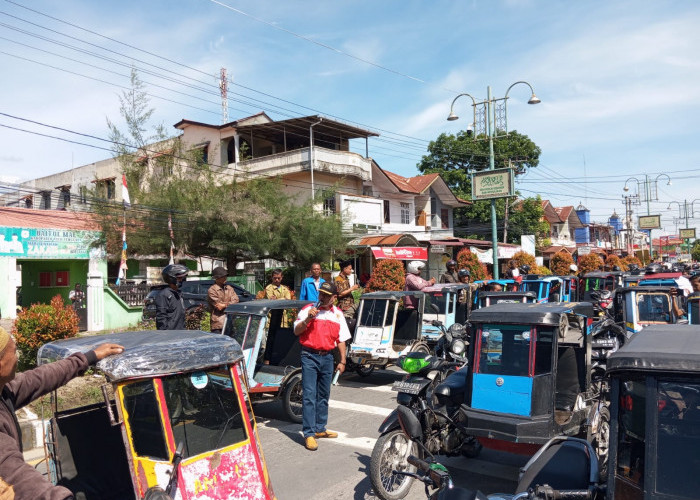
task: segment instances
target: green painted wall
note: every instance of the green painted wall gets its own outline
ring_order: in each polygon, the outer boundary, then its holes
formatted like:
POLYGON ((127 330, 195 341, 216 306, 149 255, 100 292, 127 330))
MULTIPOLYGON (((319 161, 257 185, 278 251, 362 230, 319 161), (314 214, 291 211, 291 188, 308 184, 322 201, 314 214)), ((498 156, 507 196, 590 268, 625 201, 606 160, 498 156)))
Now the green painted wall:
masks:
POLYGON ((122 301, 120 297, 109 288, 105 286, 104 291, 104 330, 118 330, 137 325, 141 319, 142 313, 142 307, 131 307, 122 301))
POLYGON ((69 291, 74 288, 75 283, 81 283, 82 289, 87 291, 87 284, 88 260, 40 260, 18 260, 17 263, 22 265, 22 306, 27 307, 34 303, 48 303, 55 295, 60 294, 63 298, 66 304, 70 303, 68 297, 69 291), (39 273, 44 271, 69 271, 69 282, 68 286, 62 287, 53 287, 39 288, 39 273))

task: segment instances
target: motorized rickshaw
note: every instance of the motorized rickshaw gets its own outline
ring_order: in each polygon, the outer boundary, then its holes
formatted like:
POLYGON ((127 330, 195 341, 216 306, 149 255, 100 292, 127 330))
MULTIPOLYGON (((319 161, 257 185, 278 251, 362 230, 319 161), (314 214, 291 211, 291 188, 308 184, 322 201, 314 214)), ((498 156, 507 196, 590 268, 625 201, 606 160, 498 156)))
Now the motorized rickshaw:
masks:
POLYGON ((607 418, 607 400, 603 385, 592 374, 590 328, 592 324, 593 309, 590 303, 548 303, 542 304, 502 303, 471 312, 470 354, 463 408, 467 423, 465 433, 476 435, 483 446, 530 454, 552 437, 559 435, 581 436, 594 442, 600 455, 604 456, 607 451, 607 427, 600 424, 607 418))
POLYGON ((470 284, 436 284, 421 290, 425 295, 424 308, 422 322, 422 337, 431 349, 439 340, 444 331, 439 327, 434 325, 432 321, 439 321, 446 330, 455 323, 465 324, 469 314, 469 308, 472 298, 471 288, 470 284))
POLYGON ((535 292, 527 291, 502 291, 500 292, 481 292, 478 297, 478 302, 475 309, 480 309, 498 303, 537 303, 537 296, 535 292))
POLYGON ((110 356, 98 362, 97 368, 103 372, 108 382, 102 388, 104 401, 65 411, 56 411, 50 421, 46 447, 49 453, 49 469, 52 481, 71 490, 76 498, 93 499, 244 499, 275 499, 273 494, 248 394, 242 352, 238 343, 227 337, 206 332, 185 330, 181 331, 135 331, 76 338, 48 343, 39 350, 38 363, 42 364, 65 358, 75 352, 86 352, 105 342, 120 344, 126 349, 121 354, 110 356))
POLYGON ((678 287, 678 279, 682 277, 682 272, 668 272, 666 273, 645 274, 638 282, 638 286, 667 286, 678 287))
POLYGON ((562 277, 558 276, 547 276, 529 275, 524 277, 521 286, 522 291, 530 291, 536 294, 538 303, 557 302, 570 302, 571 288, 570 284, 572 280, 566 280, 562 277))
POLYGON ((689 324, 700 325, 700 293, 695 292, 687 297, 687 319, 689 324))
POLYGON ((586 274, 580 279, 579 295, 578 300, 587 302, 591 300, 591 292, 599 290, 608 290, 612 292, 617 288, 623 285, 623 277, 624 273, 619 271, 594 271, 586 274))
POLYGON ((612 390, 609 474, 607 498, 667 500, 700 498, 700 387, 700 327, 695 325, 651 325, 636 335, 623 347, 609 357, 607 368, 612 390))
POLYGON ((678 320, 671 304, 673 298, 671 286, 639 286, 616 288, 613 298, 614 316, 617 323, 624 323, 624 327, 628 332, 635 333, 640 331, 645 327, 652 324, 676 324, 678 320))
POLYGON ((222 333, 234 339, 241 345, 248 379, 250 383, 249 391, 254 399, 268 395, 281 399, 285 413, 290 420, 297 423, 302 421, 301 347, 293 331, 293 324, 299 309, 312 302, 295 300, 257 300, 229 305, 226 309, 226 318, 222 333))
POLYGON ((422 337, 423 317, 426 298, 422 291, 382 291, 363 294, 360 299, 357 316, 357 323, 347 357, 353 362, 360 365, 372 365, 382 367, 395 362, 401 355, 413 352, 430 353, 430 348, 422 337))

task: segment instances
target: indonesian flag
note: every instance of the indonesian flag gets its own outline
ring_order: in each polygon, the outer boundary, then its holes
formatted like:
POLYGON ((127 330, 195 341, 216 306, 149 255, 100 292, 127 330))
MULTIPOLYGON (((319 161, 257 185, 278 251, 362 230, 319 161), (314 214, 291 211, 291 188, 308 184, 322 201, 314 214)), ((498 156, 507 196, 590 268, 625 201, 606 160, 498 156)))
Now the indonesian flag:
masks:
POLYGON ((123 178, 123 182, 122 195, 123 200, 124 208, 129 208, 131 204, 127 186, 127 181, 124 173, 122 177, 123 178))
POLYGON ((126 235, 125 230, 123 230, 123 246, 121 256, 121 260, 119 269, 119 273, 116 281, 116 285, 119 285, 121 280, 126 278, 126 272, 128 268, 127 263, 127 256, 126 252, 127 248, 126 235))
POLYGON ((170 265, 174 264, 174 234, 172 226, 172 221, 171 214, 169 214, 168 219, 168 225, 169 233, 171 241, 170 250, 170 258, 169 263, 170 265))

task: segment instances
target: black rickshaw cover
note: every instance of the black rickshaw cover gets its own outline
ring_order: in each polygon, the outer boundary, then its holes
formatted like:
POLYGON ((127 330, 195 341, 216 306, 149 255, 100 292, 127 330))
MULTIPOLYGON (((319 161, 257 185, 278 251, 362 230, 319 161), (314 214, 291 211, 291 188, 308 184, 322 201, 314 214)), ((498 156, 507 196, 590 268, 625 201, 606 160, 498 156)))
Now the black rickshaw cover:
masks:
POLYGON ((37 361, 40 365, 63 359, 77 352, 85 353, 104 343, 113 343, 121 345, 126 349, 121 354, 110 356, 98 362, 97 366, 110 381, 157 376, 190 371, 235 363, 243 359, 241 348, 235 340, 223 335, 191 330, 167 331, 150 330, 148 331, 133 331, 81 337, 56 341, 44 345, 38 350, 37 361))
POLYGON ((609 357, 607 363, 607 373, 623 371, 667 372, 679 373, 700 372, 700 325, 688 325, 675 324, 671 325, 650 325, 634 335, 623 347, 609 357))

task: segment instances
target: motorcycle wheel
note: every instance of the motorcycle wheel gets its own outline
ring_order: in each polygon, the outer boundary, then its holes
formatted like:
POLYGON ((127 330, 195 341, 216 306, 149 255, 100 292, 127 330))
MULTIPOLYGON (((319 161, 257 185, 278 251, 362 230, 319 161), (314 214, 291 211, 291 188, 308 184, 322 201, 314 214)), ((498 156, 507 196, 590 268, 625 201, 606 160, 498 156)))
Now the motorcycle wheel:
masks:
POLYGON ((380 436, 375 445, 371 456, 370 467, 370 479, 375 495, 383 500, 399 500, 405 497, 409 492, 414 478, 393 474, 394 470, 399 471, 416 472, 416 468, 408 464, 407 459, 409 455, 420 456, 418 447, 398 428, 380 436))
POLYGON ((418 352, 430 355, 430 350, 427 345, 421 342, 416 344, 412 346, 410 352, 418 352))
POLYGON ((287 383, 284 388, 282 395, 282 402, 284 410, 289 420, 295 423, 302 423, 303 401, 303 389, 301 373, 300 373, 293 376, 287 383))
POLYGON ((594 436, 591 443, 595 451, 598 458, 601 483, 603 483, 607 480, 608 472, 608 460, 610 440, 610 415, 608 407, 602 407, 600 413, 600 421, 598 425, 598 430, 594 436))
POLYGON ((357 374, 361 376, 362 377, 367 377, 372 374, 375 368, 375 365, 358 365, 356 369, 357 374))
POLYGON ((172 497, 165 492, 165 491, 158 487, 152 487, 147 490, 142 500, 172 500, 172 497))

